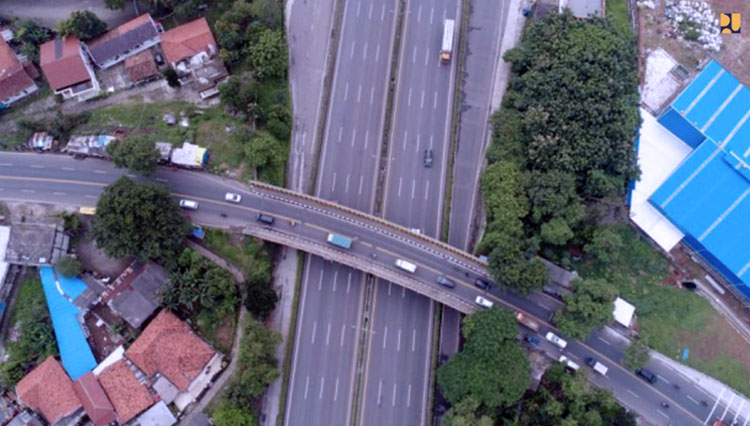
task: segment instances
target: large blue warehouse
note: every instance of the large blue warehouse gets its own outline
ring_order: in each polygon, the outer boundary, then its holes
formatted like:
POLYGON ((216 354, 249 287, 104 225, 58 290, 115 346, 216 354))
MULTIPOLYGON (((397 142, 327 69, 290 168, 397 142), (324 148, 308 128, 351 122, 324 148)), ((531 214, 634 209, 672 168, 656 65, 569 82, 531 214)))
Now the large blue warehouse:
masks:
POLYGON ((750 91, 716 62, 711 62, 675 100, 659 118, 661 124, 695 149, 652 195, 649 201, 686 235, 684 240, 719 271, 750 300, 750 186, 750 91))

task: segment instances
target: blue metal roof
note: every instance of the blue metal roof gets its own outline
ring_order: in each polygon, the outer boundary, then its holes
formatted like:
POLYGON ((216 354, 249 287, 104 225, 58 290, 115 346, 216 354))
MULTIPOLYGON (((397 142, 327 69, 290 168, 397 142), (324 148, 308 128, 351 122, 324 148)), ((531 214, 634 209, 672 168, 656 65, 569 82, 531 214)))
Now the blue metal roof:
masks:
POLYGON ((687 235, 687 241, 745 294, 750 295, 750 91, 717 63, 712 61, 676 99, 663 115, 667 120, 661 122, 678 136, 691 134, 689 127, 698 130, 705 138, 693 152, 650 198, 651 203, 687 235))

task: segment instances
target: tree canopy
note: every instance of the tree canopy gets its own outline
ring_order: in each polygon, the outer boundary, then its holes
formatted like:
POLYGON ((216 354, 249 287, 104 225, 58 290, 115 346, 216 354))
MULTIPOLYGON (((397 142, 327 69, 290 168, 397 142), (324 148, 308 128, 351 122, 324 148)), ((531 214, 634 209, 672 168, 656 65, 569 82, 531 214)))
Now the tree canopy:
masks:
POLYGON ((464 321, 462 331, 466 341, 463 349, 437 370, 438 382, 446 398, 454 405, 463 403, 471 405, 480 417, 482 412, 489 412, 511 405, 521 398, 529 383, 530 366, 522 350, 515 340, 517 333, 517 326, 513 313, 495 308, 479 311, 467 317, 464 321), (463 402, 470 397, 471 401, 463 402))
POLYGON ((625 365, 634 370, 643 368, 650 362, 651 355, 648 347, 639 341, 633 341, 627 349, 624 358, 625 365))
POLYGON ((93 39, 104 33, 107 29, 107 25, 94 13, 85 9, 84 11, 73 11, 67 20, 59 21, 57 25, 57 32, 62 36, 73 35, 84 41, 93 39))
POLYGON ((573 282, 574 293, 564 296, 565 307, 557 322, 561 331, 570 337, 579 339, 584 338, 592 331, 612 321, 612 315, 614 307, 613 303, 617 295, 617 288, 603 280, 597 279, 582 279, 573 282))
POLYGON ((155 171, 160 154, 156 148, 154 142, 147 138, 139 135, 130 137, 124 140, 116 140, 110 143, 107 147, 107 151, 111 156, 115 165, 120 168, 126 168, 132 172, 141 174, 145 176, 150 176, 155 171))
POLYGON ((58 273, 65 277, 71 277, 76 276, 80 274, 82 269, 81 264, 79 260, 70 256, 62 256, 57 262, 55 266, 58 273))
POLYGON ((165 187, 151 183, 138 183, 126 177, 122 177, 105 189, 97 204, 93 232, 98 245, 112 258, 132 256, 142 259, 169 259, 174 256, 189 231, 189 226, 181 214, 178 206, 165 187))

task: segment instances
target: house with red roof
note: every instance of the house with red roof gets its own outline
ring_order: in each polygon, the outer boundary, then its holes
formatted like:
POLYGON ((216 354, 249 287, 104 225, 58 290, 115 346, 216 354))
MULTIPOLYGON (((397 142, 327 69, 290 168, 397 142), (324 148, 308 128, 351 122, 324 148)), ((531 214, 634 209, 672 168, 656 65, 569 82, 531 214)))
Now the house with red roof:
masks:
POLYGON ((217 44, 207 21, 204 17, 199 19, 189 22, 167 31, 161 34, 161 44, 165 59, 173 67, 178 70, 182 68, 191 68, 199 66, 217 56, 218 52, 217 44))
POLYGON ((82 405, 75 391, 73 383, 61 365, 55 358, 50 356, 21 380, 16 386, 16 395, 20 402, 31 409, 40 413, 50 425, 65 421, 71 421, 75 418, 83 415, 82 405))
POLYGON ((0 40, 0 109, 7 108, 15 102, 37 91, 38 87, 33 80, 34 76, 29 74, 30 70, 28 66, 25 67, 19 60, 15 53, 4 40, 0 40))
POLYGON ((126 360, 122 359, 109 366, 99 373, 97 378, 101 386, 111 402, 117 415, 118 422, 123 425, 131 420, 157 402, 157 398, 153 397, 144 384, 139 381, 130 365, 126 360))
POLYGON ((129 57, 159 44, 159 33, 162 29, 161 25, 154 21, 150 15, 146 13, 123 24, 105 33, 93 41, 85 43, 85 48, 95 65, 102 69, 106 69, 122 61, 129 57))
POLYGON ((143 332, 125 352, 125 356, 147 376, 153 388, 167 404, 174 402, 178 409, 182 410, 197 398, 221 369, 222 356, 191 330, 189 326, 172 313, 165 309, 160 312, 148 325, 143 332))
POLYGON ((61 95, 65 100, 74 98, 80 101, 99 95, 100 87, 93 70, 85 54, 80 40, 72 35, 63 39, 57 38, 40 45, 40 64, 43 72, 50 86, 56 95, 61 95))
POLYGON ((114 408, 111 403, 104 390, 92 372, 88 372, 77 379, 73 384, 74 389, 86 412, 91 422, 98 426, 106 426, 113 422, 117 419, 114 408))

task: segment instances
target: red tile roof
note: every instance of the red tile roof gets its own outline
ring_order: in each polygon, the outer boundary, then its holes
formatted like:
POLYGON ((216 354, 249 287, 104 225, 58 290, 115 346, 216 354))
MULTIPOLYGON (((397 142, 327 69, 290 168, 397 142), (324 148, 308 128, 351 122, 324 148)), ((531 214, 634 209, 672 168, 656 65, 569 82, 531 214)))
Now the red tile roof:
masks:
POLYGON ((99 382, 109 398, 116 411, 120 423, 124 424, 148 408, 155 402, 144 385, 140 383, 124 360, 120 360, 108 367, 99 374, 98 378, 99 382))
POLYGON ((54 90, 60 90, 90 80, 90 76, 80 53, 80 42, 78 38, 71 36, 62 39, 58 38, 47 42, 41 45, 40 50, 40 64, 44 74, 49 83, 50 87, 54 90))
POLYGON ((135 55, 127 57, 125 60, 125 68, 132 82, 137 82, 150 77, 158 73, 157 68, 150 50, 145 50, 135 55))
POLYGON ((116 415, 113 407, 101 386, 92 372, 88 372, 77 379, 74 383, 74 388, 76 393, 91 421, 98 426, 105 426, 116 420, 116 415))
POLYGON ((187 324, 165 309, 157 315, 125 353, 128 358, 150 377, 157 373, 167 378, 173 385, 182 390, 186 390, 192 381, 198 376, 205 366, 215 354, 213 348, 195 334, 187 324))
POLYGON ((33 81, 26 72, 13 51, 7 43, 0 38, 0 100, 6 99, 20 92, 34 84, 33 81))
POLYGON ((210 28, 205 18, 200 18, 172 29, 161 34, 161 39, 162 47, 167 62, 172 63, 176 63, 183 59, 191 57, 201 52, 208 52, 209 45, 213 45, 215 49, 217 45, 210 28))
POLYGON ((72 414, 82 406, 76 394, 72 382, 58 361, 54 357, 49 357, 23 378, 16 386, 16 394, 23 403, 34 410, 38 410, 51 425, 72 414))

